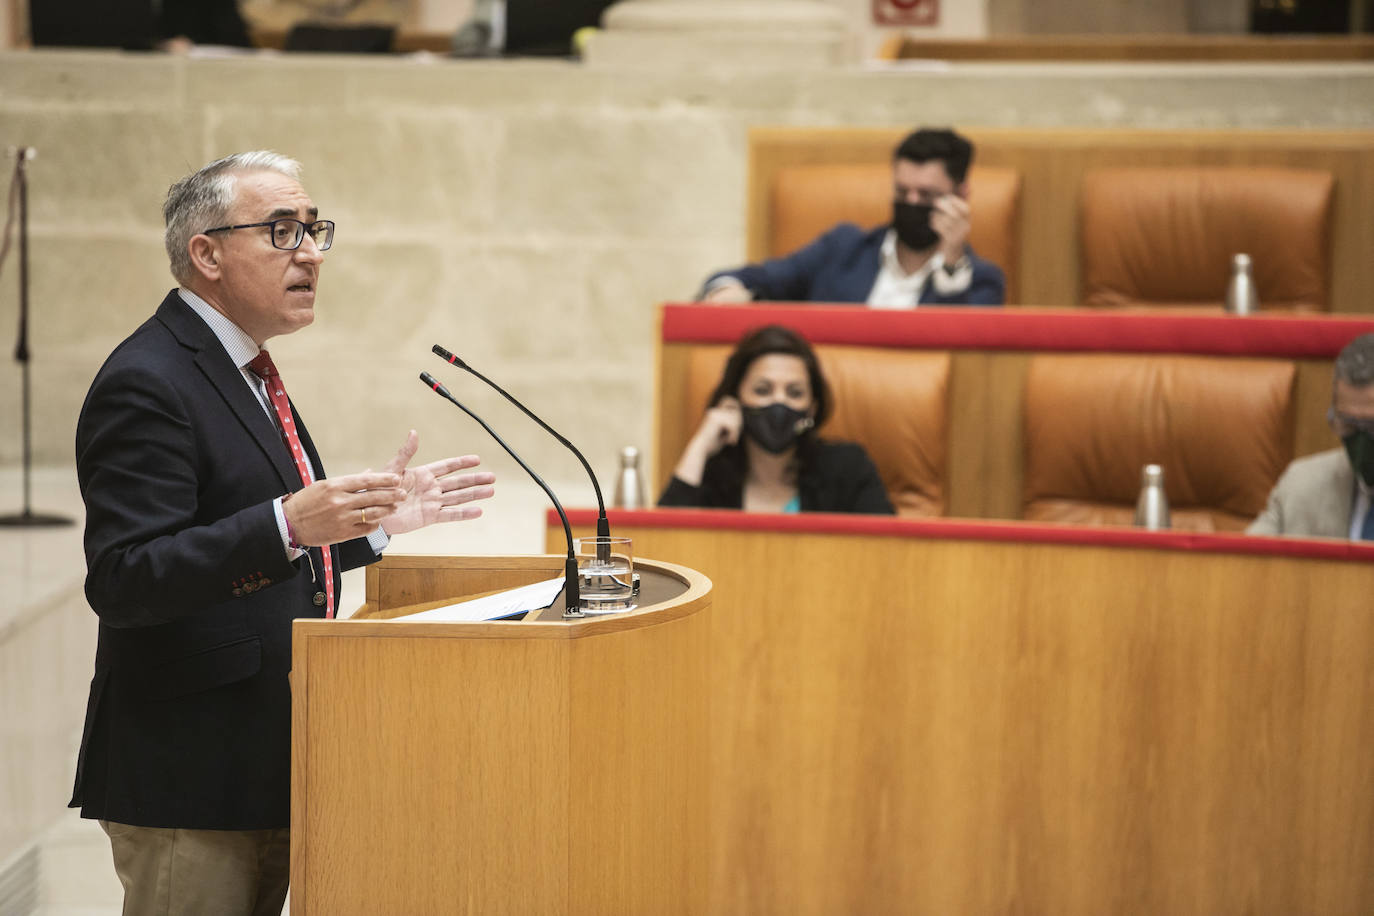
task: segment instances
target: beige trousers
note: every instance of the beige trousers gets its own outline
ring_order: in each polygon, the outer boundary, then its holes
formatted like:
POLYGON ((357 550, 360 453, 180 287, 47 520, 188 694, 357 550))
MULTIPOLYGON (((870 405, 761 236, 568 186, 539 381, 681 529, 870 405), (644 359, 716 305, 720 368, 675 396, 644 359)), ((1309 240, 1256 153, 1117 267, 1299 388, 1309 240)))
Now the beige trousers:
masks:
POLYGON ((100 824, 110 838, 115 869, 125 891, 123 916, 280 916, 287 893, 289 874, 289 829, 238 831, 139 827, 101 820, 100 824))

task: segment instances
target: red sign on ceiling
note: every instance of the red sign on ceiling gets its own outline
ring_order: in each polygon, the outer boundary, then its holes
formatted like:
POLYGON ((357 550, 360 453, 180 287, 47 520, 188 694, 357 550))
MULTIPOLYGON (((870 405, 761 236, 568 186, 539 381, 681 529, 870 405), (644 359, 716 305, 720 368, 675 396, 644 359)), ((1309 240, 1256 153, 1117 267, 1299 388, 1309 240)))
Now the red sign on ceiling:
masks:
POLYGON ((878 25, 889 26, 932 26, 939 23, 939 0, 872 0, 873 22, 878 25))

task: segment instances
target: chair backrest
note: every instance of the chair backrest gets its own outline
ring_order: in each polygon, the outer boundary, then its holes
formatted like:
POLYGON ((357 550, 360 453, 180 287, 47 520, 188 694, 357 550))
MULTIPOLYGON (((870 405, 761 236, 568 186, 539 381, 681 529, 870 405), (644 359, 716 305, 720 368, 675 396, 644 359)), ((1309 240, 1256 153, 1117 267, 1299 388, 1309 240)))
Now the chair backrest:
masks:
POLYGON ((1025 458, 1023 518, 1029 520, 1100 524, 1131 524, 1144 464, 1162 464, 1174 528, 1197 530, 1240 530, 1263 509, 1268 493, 1293 455, 1293 396, 1295 365, 1287 361, 1174 356, 1040 355, 1031 358, 1025 389, 1025 458))
MULTIPOLYGON (((891 221, 893 192, 891 164, 867 162, 786 166, 777 171, 772 191, 770 257, 792 253, 838 223, 851 222, 867 228, 891 221)), ((1016 302, 1020 244, 1018 234, 1021 179, 1016 169, 974 166, 969 170, 970 204, 973 213, 969 242, 978 255, 1000 266, 1007 278, 1007 302, 1016 302)))
MULTIPOLYGON (((947 412, 950 366, 948 351, 905 351, 835 345, 815 348, 833 395, 833 415, 819 433, 825 438, 859 442, 874 461, 898 515, 915 517, 944 515, 947 485, 947 412)), ((689 357, 682 407, 684 428, 695 429, 720 378, 731 346, 696 348, 689 357)), ((678 456, 664 456, 674 465, 678 456)))
POLYGON ((1089 306, 1157 305, 1216 306, 1223 304, 1234 253, 1250 254, 1261 309, 1329 310, 1330 306, 1331 219, 1334 179, 1329 172, 1301 168, 1146 167, 1093 169, 1083 177, 1080 202, 1081 302, 1089 306))

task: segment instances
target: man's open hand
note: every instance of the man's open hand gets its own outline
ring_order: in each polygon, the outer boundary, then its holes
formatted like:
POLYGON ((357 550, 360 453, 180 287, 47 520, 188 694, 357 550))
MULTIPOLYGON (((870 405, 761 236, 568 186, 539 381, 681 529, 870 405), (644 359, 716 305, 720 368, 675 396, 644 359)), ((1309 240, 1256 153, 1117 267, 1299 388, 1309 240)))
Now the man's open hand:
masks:
POLYGON ((486 471, 458 473, 481 463, 477 455, 468 455, 443 459, 413 468, 408 465, 418 448, 418 435, 413 429, 398 452, 383 469, 400 476, 400 489, 406 494, 391 514, 379 519, 385 532, 390 536, 406 533, 437 523, 458 521, 480 517, 482 509, 469 503, 490 497, 494 494, 494 474, 486 471))

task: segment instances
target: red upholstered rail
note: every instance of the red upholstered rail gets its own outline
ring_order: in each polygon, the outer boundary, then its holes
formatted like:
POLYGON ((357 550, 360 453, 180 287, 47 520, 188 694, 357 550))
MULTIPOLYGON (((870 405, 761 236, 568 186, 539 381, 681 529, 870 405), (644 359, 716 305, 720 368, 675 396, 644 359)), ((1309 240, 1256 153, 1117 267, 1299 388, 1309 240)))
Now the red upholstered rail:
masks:
MULTIPOLYGON (((792 533, 844 534, 938 540, 973 540, 1262 555, 1277 555, 1374 563, 1374 543, 1167 531, 1155 532, 1136 528, 937 518, 925 519, 815 513, 791 515, 747 513, 735 510, 649 509, 645 510, 607 510, 613 536, 618 526, 706 529, 792 533)), ((595 509, 567 510, 569 524, 575 527, 594 528, 598 516, 595 509)), ((546 526, 562 528, 555 510, 546 511, 546 526)))
POLYGON ((814 343, 906 348, 1154 353, 1330 359, 1357 334, 1374 331, 1374 317, 1263 315, 1241 317, 1222 314, 1173 314, 1075 309, 1003 309, 922 307, 912 311, 869 310, 855 307, 809 305, 721 306, 669 303, 663 307, 662 340, 666 343, 733 343, 747 330, 769 322, 792 326, 814 343))

